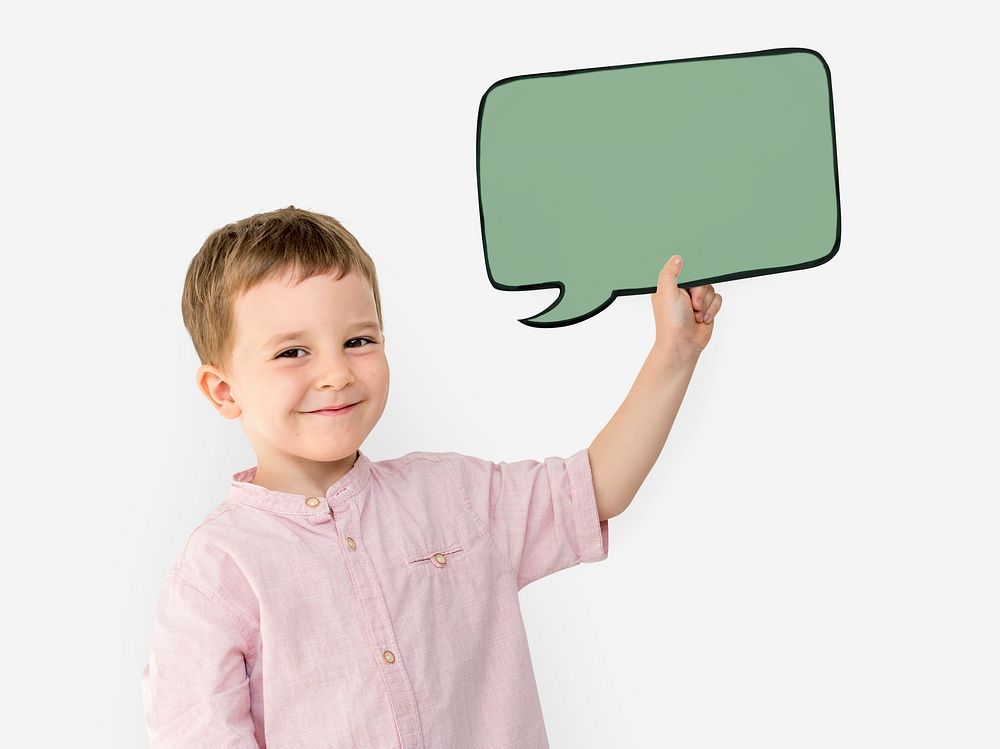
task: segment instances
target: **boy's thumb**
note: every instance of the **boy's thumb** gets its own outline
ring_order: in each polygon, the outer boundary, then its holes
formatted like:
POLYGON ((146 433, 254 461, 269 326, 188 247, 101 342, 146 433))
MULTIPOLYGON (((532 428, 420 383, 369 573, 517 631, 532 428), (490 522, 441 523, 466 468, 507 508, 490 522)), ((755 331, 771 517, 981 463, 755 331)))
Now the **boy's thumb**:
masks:
POLYGON ((665 281, 676 287, 677 280, 683 265, 682 259, 680 255, 673 255, 664 266, 660 273, 660 287, 665 281))

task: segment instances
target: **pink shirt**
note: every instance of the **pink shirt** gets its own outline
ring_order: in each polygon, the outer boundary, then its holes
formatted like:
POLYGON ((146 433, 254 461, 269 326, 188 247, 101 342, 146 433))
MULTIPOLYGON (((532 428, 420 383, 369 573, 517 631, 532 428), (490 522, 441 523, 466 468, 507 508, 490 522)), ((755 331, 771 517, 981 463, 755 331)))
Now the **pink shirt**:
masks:
POLYGON ((546 749, 548 744, 517 593, 530 582, 577 564, 607 559, 609 523, 599 521, 587 449, 570 457, 495 463, 455 453, 412 452, 398 458, 373 463, 359 449, 355 465, 320 498, 279 492, 251 483, 257 467, 235 473, 226 498, 192 533, 168 574, 157 604, 149 659, 140 678, 151 749, 546 749))

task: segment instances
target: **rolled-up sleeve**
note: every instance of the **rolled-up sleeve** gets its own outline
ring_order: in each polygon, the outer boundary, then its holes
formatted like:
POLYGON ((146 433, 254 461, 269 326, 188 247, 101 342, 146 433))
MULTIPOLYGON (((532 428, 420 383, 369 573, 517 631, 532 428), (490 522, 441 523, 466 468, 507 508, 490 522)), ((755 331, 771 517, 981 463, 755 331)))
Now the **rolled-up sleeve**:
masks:
POLYGON ((531 460, 493 462, 452 452, 447 454, 459 491, 481 526, 487 530, 507 561, 509 571, 515 576, 518 590, 540 578, 583 562, 595 562, 608 558, 608 521, 599 519, 588 449, 583 449, 566 458, 548 457, 541 461, 531 460))
POLYGON ((248 664, 254 661, 247 627, 224 602, 196 587, 175 571, 170 572, 158 599, 149 658, 140 676, 146 726, 151 749, 261 749, 255 739, 250 706, 248 664))

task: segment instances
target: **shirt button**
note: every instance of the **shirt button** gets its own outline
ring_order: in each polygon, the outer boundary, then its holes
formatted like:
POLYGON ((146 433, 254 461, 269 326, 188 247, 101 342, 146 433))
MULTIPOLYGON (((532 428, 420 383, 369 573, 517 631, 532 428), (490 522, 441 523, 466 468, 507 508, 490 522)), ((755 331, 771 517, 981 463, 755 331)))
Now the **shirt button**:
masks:
POLYGON ((352 551, 356 549, 356 544, 353 538, 352 537, 348 537, 346 542, 349 547, 352 551))
POLYGON ((317 507, 320 503, 319 499, 315 497, 308 497, 305 501, 305 503, 308 507, 313 508, 317 507))
POLYGON ((395 660, 394 654, 391 651, 387 650, 383 652, 383 657, 386 662, 390 664, 393 664, 395 660))
POLYGON ((444 554, 440 553, 436 553, 432 558, 432 562, 439 567, 443 567, 447 560, 444 554))

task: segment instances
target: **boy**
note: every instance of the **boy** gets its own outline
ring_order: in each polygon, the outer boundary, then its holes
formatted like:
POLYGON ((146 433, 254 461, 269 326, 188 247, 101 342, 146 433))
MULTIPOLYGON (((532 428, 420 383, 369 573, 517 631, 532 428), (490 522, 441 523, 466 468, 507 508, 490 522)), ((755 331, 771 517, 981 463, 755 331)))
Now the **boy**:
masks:
POLYGON ((151 749, 544 749, 548 744, 518 602, 520 588, 555 571, 608 557, 608 519, 626 509, 661 450, 722 300, 709 286, 678 290, 679 256, 662 269, 653 302, 656 341, 627 399, 592 444, 569 457, 494 463, 457 453, 412 452, 390 460, 372 461, 358 449, 384 411, 390 382, 375 265, 351 233, 334 218, 291 207, 232 223, 211 234, 189 267, 183 293, 183 319, 200 357, 197 386, 225 419, 239 418, 257 456, 257 465, 234 474, 225 499, 193 530, 168 574, 157 604, 150 657, 140 677, 151 749))

